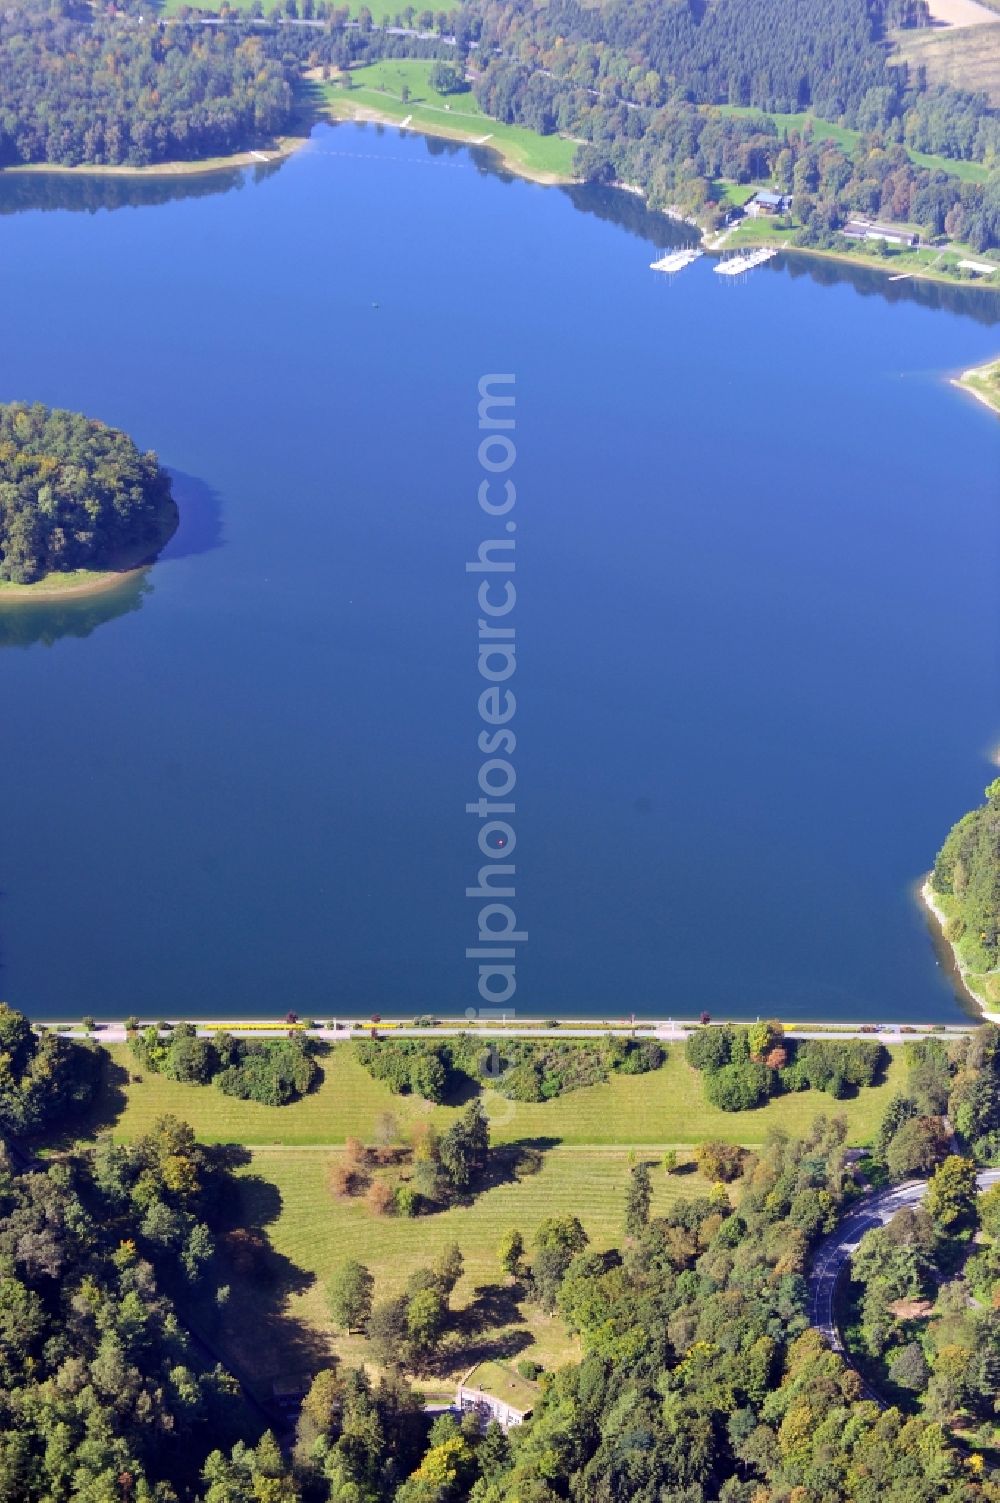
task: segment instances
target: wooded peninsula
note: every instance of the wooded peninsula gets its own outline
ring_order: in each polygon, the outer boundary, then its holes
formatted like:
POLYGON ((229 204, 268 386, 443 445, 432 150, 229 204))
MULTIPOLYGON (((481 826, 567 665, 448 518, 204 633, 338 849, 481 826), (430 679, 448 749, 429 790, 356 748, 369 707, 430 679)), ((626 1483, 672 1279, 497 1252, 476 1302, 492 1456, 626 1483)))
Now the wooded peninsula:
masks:
POLYGON ((141 453, 131 438, 117 429, 77 413, 18 402, 0 405, 0 590, 5 585, 26 586, 44 580, 47 585, 82 571, 121 571, 146 561, 161 548, 176 527, 177 513, 168 478, 152 452, 141 453))

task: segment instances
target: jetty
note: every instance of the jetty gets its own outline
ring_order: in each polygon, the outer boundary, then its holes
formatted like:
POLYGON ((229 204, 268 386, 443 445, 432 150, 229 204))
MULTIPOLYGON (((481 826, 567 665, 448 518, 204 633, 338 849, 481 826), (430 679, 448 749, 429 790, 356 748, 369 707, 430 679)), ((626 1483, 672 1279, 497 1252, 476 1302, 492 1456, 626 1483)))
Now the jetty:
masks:
POLYGON ((723 276, 736 277, 748 272, 772 259, 778 253, 777 248, 765 246, 751 252, 740 253, 723 259, 713 268, 716 273, 723 276))
POLYGON ((701 250, 693 248, 687 248, 678 251, 670 252, 650 264, 651 269, 668 274, 673 274, 683 269, 691 264, 703 254, 701 250))

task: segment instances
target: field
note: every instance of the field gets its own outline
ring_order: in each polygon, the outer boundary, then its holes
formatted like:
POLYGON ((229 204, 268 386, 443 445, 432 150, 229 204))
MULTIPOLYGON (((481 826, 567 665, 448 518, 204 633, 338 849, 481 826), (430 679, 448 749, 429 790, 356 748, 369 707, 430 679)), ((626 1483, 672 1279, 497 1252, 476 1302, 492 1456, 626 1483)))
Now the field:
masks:
MULTIPOLYGON (((860 137, 861 132, 803 113, 775 113, 765 116, 764 112, 750 107, 718 106, 719 114, 747 118, 770 118, 781 131, 802 131, 807 122, 811 123, 814 140, 832 140, 850 153, 860 137)), ((913 162, 928 169, 943 171, 959 178, 963 181, 982 182, 988 175, 988 170, 983 164, 958 160, 936 155, 909 150, 908 155, 913 162)), ((993 51, 1000 54, 1000 43, 995 40, 993 51)), ((926 35, 923 33, 906 33, 907 36, 926 35)))
MULTIPOLYGON (((275 1378, 292 1377, 331 1351, 354 1364, 366 1358, 365 1340, 335 1332, 325 1306, 324 1283, 343 1261, 354 1256, 368 1265, 376 1276, 376 1299, 400 1292, 411 1272, 433 1260, 451 1241, 462 1247, 466 1271, 452 1299, 463 1327, 437 1373, 422 1383, 430 1398, 454 1391, 455 1378, 475 1361, 528 1354, 548 1368, 571 1359, 578 1349, 559 1321, 518 1300, 505 1285, 496 1257, 503 1232, 517 1225, 529 1243, 534 1229, 547 1216, 577 1214, 597 1250, 620 1244, 629 1160, 627 1150, 556 1149, 544 1154, 541 1171, 518 1182, 503 1183, 480 1194, 473 1203, 414 1221, 374 1217, 362 1202, 337 1200, 327 1186, 336 1152, 304 1149, 257 1149, 243 1173, 243 1216, 266 1229, 274 1252, 275 1280, 272 1298, 263 1309, 255 1284, 236 1282, 226 1321, 225 1350, 264 1393, 275 1378)), ((707 1187, 696 1174, 680 1172, 667 1177, 659 1166, 652 1171, 655 1214, 681 1195, 703 1193, 707 1187)))
POLYGON ((578 1214, 597 1250, 619 1244, 629 1167, 636 1154, 653 1164, 654 1214, 679 1196, 706 1191, 693 1167, 691 1146, 711 1136, 754 1145, 773 1127, 800 1134, 819 1113, 843 1112, 848 1118, 850 1143, 869 1140, 906 1066, 896 1053, 884 1082, 842 1103, 815 1091, 785 1096, 752 1113, 727 1114, 705 1105, 701 1078, 673 1045, 662 1070, 641 1076, 622 1076, 545 1103, 519 1105, 490 1092, 485 1096, 495 1146, 491 1183, 470 1203, 415 1220, 374 1216, 362 1200, 337 1198, 329 1182, 348 1135, 371 1141, 377 1118, 391 1111, 401 1129, 428 1117, 443 1127, 457 1109, 393 1095, 357 1062, 353 1045, 335 1044, 323 1057, 323 1078, 315 1091, 291 1106, 272 1108, 228 1098, 214 1086, 183 1085, 139 1068, 126 1045, 111 1045, 103 1090, 85 1135, 109 1130, 117 1139, 135 1138, 166 1112, 188 1121, 204 1142, 237 1142, 248 1147, 247 1162, 237 1170, 241 1196, 232 1223, 261 1230, 270 1246, 254 1277, 235 1275, 223 1325, 212 1333, 222 1355, 266 1398, 273 1382, 311 1372, 334 1352, 346 1361, 365 1361, 366 1341, 334 1331, 325 1304, 324 1283, 344 1260, 354 1256, 373 1269, 379 1298, 400 1291, 409 1275, 454 1241, 461 1247, 467 1268, 453 1300, 459 1321, 436 1370, 421 1383, 429 1398, 453 1391, 455 1379, 476 1360, 513 1359, 526 1352, 547 1367, 571 1359, 576 1347, 557 1319, 545 1316, 505 1285, 495 1257, 502 1233, 517 1225, 528 1243, 545 1216, 578 1214), (660 1160, 665 1146, 679 1149, 679 1170, 666 1176, 660 1160), (530 1173, 520 1166, 516 1149, 535 1149, 530 1173))
POLYGON ((896 48, 890 60, 907 63, 911 70, 923 66, 931 83, 947 83, 957 88, 973 91, 983 90, 988 94, 994 106, 1000 104, 1000 32, 992 24, 957 28, 923 29, 895 34, 896 48))
POLYGON ((538 181, 550 182, 571 179, 576 144, 556 135, 543 136, 522 127, 501 124, 482 114, 471 91, 445 96, 431 88, 427 79, 432 63, 422 60, 387 60, 351 71, 349 87, 343 82, 323 82, 321 88, 327 109, 335 119, 383 119, 392 123, 407 120, 413 129, 486 146, 499 153, 511 168, 538 181), (407 99, 403 99, 404 89, 409 91, 407 99))
MULTIPOLYGON (((697 1143, 709 1137, 750 1144, 761 1141, 773 1125, 794 1134, 802 1131, 819 1112, 844 1111, 849 1123, 849 1142, 862 1143, 871 1136, 904 1065, 894 1058, 887 1082, 840 1103, 816 1091, 782 1096, 751 1113, 727 1114, 704 1103, 700 1076, 686 1064, 681 1047, 670 1046, 664 1068, 643 1076, 615 1076, 611 1080, 544 1103, 513 1103, 491 1092, 485 1097, 494 1141, 503 1143, 542 1138, 566 1147, 674 1146, 697 1143)), ((315 1091, 289 1106, 272 1108, 227 1097, 214 1086, 185 1085, 151 1073, 138 1071, 126 1046, 111 1046, 113 1061, 93 1125, 109 1128, 120 1138, 132 1138, 147 1130, 159 1115, 170 1112, 190 1122, 199 1138, 206 1142, 234 1141, 250 1146, 339 1147, 348 1136, 369 1137, 378 1114, 392 1111, 402 1128, 426 1117, 445 1127, 454 1115, 454 1107, 434 1107, 417 1098, 394 1096, 356 1061, 351 1045, 334 1045, 323 1060, 323 1080, 315 1091)))

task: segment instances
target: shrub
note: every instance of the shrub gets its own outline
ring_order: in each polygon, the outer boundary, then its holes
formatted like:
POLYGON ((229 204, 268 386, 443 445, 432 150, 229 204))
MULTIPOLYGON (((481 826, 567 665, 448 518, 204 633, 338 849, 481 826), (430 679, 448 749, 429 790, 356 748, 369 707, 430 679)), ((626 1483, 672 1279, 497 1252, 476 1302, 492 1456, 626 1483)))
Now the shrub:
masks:
POLYGON ((722 1110, 732 1112, 752 1109, 763 1103, 767 1099, 769 1087, 769 1075, 765 1065, 751 1061, 741 1064, 729 1064, 706 1075, 705 1082, 705 1094, 710 1103, 722 1110))
POLYGON ((704 1028, 688 1036, 685 1046, 685 1057, 690 1065, 700 1071, 712 1072, 720 1069, 729 1062, 731 1051, 731 1030, 724 1028, 704 1028))
POLYGON ((537 1381, 544 1370, 543 1366, 539 1363, 531 1359, 520 1359, 516 1365, 516 1369, 520 1376, 529 1381, 537 1381))
POLYGON ((393 1188, 383 1180, 374 1180, 371 1185, 366 1196, 368 1206, 372 1213, 379 1216, 387 1214, 393 1206, 395 1197, 393 1188))
POLYGON ((419 1212, 421 1198, 418 1191, 411 1185, 407 1183, 400 1183, 394 1191, 394 1201, 396 1214, 406 1217, 415 1217, 419 1212))
POLYGON ((741 1175, 748 1152, 738 1145, 729 1144, 718 1141, 711 1140, 700 1144, 695 1153, 695 1158, 700 1172, 708 1179, 728 1183, 733 1181, 741 1175))

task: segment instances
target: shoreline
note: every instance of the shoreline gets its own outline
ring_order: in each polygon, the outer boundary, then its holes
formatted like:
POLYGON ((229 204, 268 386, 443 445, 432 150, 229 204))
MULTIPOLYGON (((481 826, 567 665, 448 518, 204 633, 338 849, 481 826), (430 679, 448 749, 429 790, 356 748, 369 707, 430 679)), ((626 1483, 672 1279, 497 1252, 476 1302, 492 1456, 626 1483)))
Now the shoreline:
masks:
POLYGON ((986 362, 982 365, 970 368, 951 378, 951 384, 980 402, 995 415, 1000 415, 1000 358, 986 362), (978 382, 989 380, 992 375, 996 381, 996 395, 985 389, 978 382))
MULTIPOLYGON (((1000 281, 985 280, 980 282, 970 282, 928 270, 906 269, 904 273, 898 273, 891 260, 884 262, 872 257, 822 248, 797 245, 791 242, 781 241, 773 244, 778 253, 816 258, 873 271, 889 277, 899 277, 903 279, 930 282, 960 290, 1000 292, 1000 281)), ((737 239, 712 248, 703 247, 708 255, 722 255, 727 251, 749 251, 762 247, 766 242, 747 241, 742 243, 737 239)))
MULTIPOLYGON (((409 133, 456 142, 467 147, 473 147, 489 152, 500 160, 508 171, 525 180, 543 186, 568 186, 577 184, 582 180, 570 175, 534 170, 513 157, 489 135, 485 139, 459 126, 417 123, 388 114, 371 106, 352 103, 346 99, 327 99, 324 110, 328 122, 333 125, 349 123, 368 125, 392 126, 409 133)), ((485 117, 488 124, 491 117, 485 117)))
MULTIPOLYGON (((517 177, 545 186, 570 186, 580 184, 584 180, 570 175, 536 171, 517 161, 490 137, 485 140, 459 126, 424 122, 414 123, 405 115, 401 118, 371 106, 353 105, 346 98, 326 100, 324 112, 329 122, 390 126, 415 134, 460 142, 464 145, 490 151, 517 177)), ((655 213, 674 223, 681 222, 699 231, 701 248, 707 255, 721 255, 727 250, 759 248, 756 241, 742 247, 737 236, 735 243, 721 245, 689 215, 650 207, 646 192, 638 185, 615 181, 611 188, 639 198, 650 213, 655 213), (708 238, 717 242, 709 247, 708 238)), ((880 273, 889 277, 901 275, 891 260, 884 262, 872 257, 829 249, 780 243, 775 246, 779 253, 809 256, 880 273)), ((968 282, 941 272, 907 268, 902 275, 908 280, 920 280, 959 289, 1000 292, 1000 281, 968 282)))
POLYGON ((119 177, 128 179, 171 178, 234 170, 284 161, 308 142, 309 136, 279 136, 273 146, 249 149, 226 156, 164 162, 138 166, 123 164, 80 164, 71 166, 57 163, 22 163, 0 169, 0 183, 6 177, 39 174, 71 177, 119 177))
MULTIPOLYGON (((283 162, 311 141, 309 134, 279 137, 273 146, 242 151, 228 156, 159 163, 143 166, 83 164, 73 166, 51 163, 29 163, 0 168, 0 182, 7 175, 53 174, 69 177, 118 177, 137 180, 194 176, 283 162)), ((320 112, 320 121, 335 125, 347 123, 392 127, 429 138, 443 139, 490 152, 512 175, 542 186, 577 186, 584 180, 569 174, 531 169, 489 134, 485 138, 459 126, 435 122, 414 122, 371 106, 356 104, 347 99, 327 99, 320 112)), ((891 277, 900 275, 892 263, 852 253, 780 242, 775 247, 780 253, 807 256, 869 270, 891 277)), ((709 233, 689 216, 651 208, 645 191, 637 185, 616 182, 612 187, 640 198, 649 212, 697 228, 701 237, 700 247, 707 255, 721 255, 724 249, 756 249, 757 241, 742 247, 737 236, 735 243, 708 245, 709 233)), ((1000 281, 969 282, 932 270, 908 269, 901 275, 906 279, 930 282, 958 289, 1000 292, 1000 281)), ((966 372, 953 383, 969 391, 993 411, 1000 411, 989 397, 964 384, 965 377, 976 372, 966 372)))
POLYGON ((920 900, 937 925, 941 942, 945 945, 952 958, 954 974, 957 978, 962 989, 975 1006, 984 1021, 996 1022, 1000 1021, 1000 1014, 990 1011, 986 999, 974 991, 968 979, 970 972, 968 967, 961 957, 956 946, 947 936, 948 916, 941 907, 931 886, 930 874, 918 888, 920 900))
POLYGON ((75 570, 65 576, 67 583, 52 582, 54 577, 51 573, 38 581, 23 585, 0 581, 0 613, 7 607, 18 609, 36 602, 48 603, 92 597, 110 590, 136 577, 139 573, 155 564, 160 554, 175 534, 179 525, 179 512, 175 501, 172 496, 159 519, 158 536, 142 545, 141 554, 138 546, 121 552, 118 565, 99 570, 75 570))

